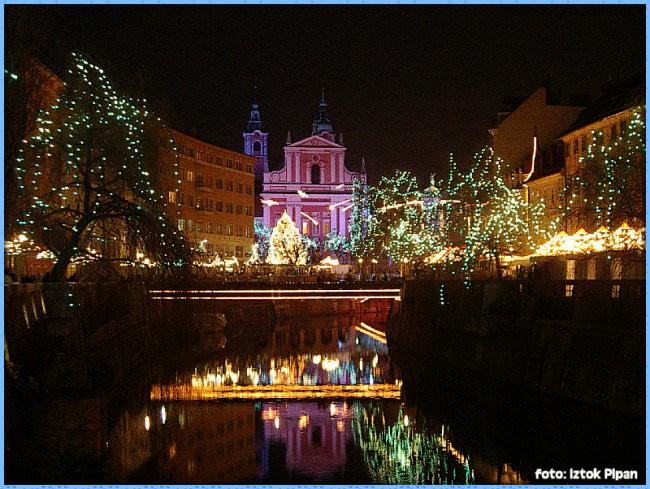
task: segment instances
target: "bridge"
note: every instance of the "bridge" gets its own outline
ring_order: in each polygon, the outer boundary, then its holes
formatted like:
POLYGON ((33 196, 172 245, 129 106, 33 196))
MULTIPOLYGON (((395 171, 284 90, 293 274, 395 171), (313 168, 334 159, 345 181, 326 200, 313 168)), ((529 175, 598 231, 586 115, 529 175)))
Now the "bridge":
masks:
POLYGON ((363 301, 371 299, 389 299, 400 300, 401 288, 381 288, 377 287, 361 288, 332 288, 320 287, 308 288, 276 287, 260 283, 261 287, 251 288, 220 289, 214 288, 187 289, 171 288, 156 288, 148 291, 149 298, 155 300, 172 300, 181 299, 204 300, 324 300, 357 299, 363 301))

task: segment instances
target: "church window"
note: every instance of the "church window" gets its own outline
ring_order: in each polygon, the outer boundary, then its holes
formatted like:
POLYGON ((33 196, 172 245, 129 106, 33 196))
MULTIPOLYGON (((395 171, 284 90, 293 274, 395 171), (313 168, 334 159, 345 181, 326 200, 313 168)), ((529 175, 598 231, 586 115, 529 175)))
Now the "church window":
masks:
POLYGON ((254 154, 257 154, 261 152, 261 142, 259 141, 254 141, 253 144, 253 150, 254 154))
POLYGON ((328 234, 330 233, 330 222, 328 221, 324 221, 323 224, 323 234, 327 235, 328 234))
POLYGON ((311 183, 314 184, 320 184, 321 180, 320 169, 319 165, 315 164, 311 166, 311 183))
POLYGON ((307 221, 303 221, 302 224, 302 234, 307 235, 309 234, 309 222, 307 221))

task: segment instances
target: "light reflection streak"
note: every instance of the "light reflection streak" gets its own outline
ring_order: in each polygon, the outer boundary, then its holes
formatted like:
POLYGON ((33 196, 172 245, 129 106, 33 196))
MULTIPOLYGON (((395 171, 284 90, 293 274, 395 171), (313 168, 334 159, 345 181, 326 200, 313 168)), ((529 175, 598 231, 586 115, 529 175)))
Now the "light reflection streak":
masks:
POLYGON ((175 385, 153 385, 150 394, 151 401, 181 400, 185 401, 223 399, 249 399, 253 400, 272 399, 298 399, 302 400, 316 398, 379 398, 400 399, 401 393, 400 385, 387 384, 361 385, 286 385, 242 386, 234 385, 228 386, 193 386, 173 384, 175 385))
POLYGON ((190 290, 186 291, 176 290, 153 290, 149 292, 149 298, 159 300, 182 299, 223 300, 254 300, 258 299, 277 300, 346 299, 352 298, 357 299, 397 299, 400 295, 400 289, 369 289, 347 290, 301 290, 190 290))

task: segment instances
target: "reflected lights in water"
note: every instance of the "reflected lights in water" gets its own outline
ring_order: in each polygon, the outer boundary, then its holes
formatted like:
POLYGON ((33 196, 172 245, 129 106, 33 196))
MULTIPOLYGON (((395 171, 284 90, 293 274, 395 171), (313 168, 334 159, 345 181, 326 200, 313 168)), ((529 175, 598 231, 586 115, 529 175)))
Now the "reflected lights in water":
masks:
POLYGON ((394 421, 386 420, 391 417, 375 402, 365 406, 360 403, 354 405, 355 412, 351 421, 353 440, 361 449, 366 466, 375 484, 417 485, 422 484, 475 484, 474 473, 469 464, 469 457, 455 449, 449 440, 442 435, 431 432, 424 423, 420 424, 403 412, 404 408, 400 406, 394 421))

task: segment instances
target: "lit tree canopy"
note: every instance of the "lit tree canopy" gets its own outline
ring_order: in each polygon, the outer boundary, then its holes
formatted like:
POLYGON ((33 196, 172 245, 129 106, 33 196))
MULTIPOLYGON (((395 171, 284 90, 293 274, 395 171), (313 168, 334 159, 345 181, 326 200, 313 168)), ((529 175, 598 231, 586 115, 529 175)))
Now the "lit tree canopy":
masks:
POLYGON ((272 231, 269 227, 265 226, 262 222, 256 219, 254 222, 254 230, 256 250, 260 260, 264 260, 268 254, 269 250, 270 242, 270 236, 272 231))
POLYGON ((347 238, 343 235, 339 234, 335 229, 329 233, 327 235, 324 241, 324 249, 335 254, 339 260, 348 251, 349 247, 349 242, 347 238))
POLYGON ((119 96, 101 68, 79 55, 74 55, 63 92, 51 109, 42 111, 37 119, 37 130, 18 160, 18 174, 20 191, 31 204, 25 216, 19 219, 18 226, 55 254, 57 260, 52 273, 52 280, 63 280, 70 261, 82 258, 113 260, 128 259, 140 250, 162 266, 191 260, 183 239, 165 217, 163 199, 156 190, 156 165, 160 126, 140 102, 119 96))
POLYGON ((646 179, 645 162, 646 149, 645 144, 645 106, 640 106, 633 109, 632 117, 627 124, 627 130, 621 130, 616 137, 607 144, 601 131, 594 131, 586 155, 582 160, 581 171, 567 179, 567 214, 569 219, 579 219, 581 225, 596 228, 601 226, 610 227, 617 226, 625 222, 637 227, 645 225, 645 183, 646 179))
POLYGON ((485 148, 476 154, 468 172, 464 174, 458 173, 454 163, 449 178, 445 184, 446 188, 445 193, 449 196, 446 213, 449 218, 448 226, 453 227, 453 233, 448 233, 448 245, 460 245, 464 250, 462 263, 464 274, 469 274, 480 259, 495 259, 497 271, 500 267, 499 259, 501 255, 530 253, 539 244, 545 241, 556 230, 542 228, 544 204, 528 204, 518 189, 511 189, 504 177, 501 160, 495 156, 491 148, 485 148))
POLYGON ((307 258, 307 249, 297 227, 285 210, 271 233, 269 251, 267 259, 267 263, 274 264, 285 264, 302 265, 306 264, 307 258))

